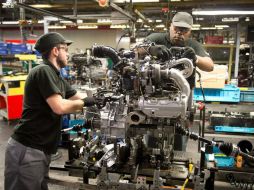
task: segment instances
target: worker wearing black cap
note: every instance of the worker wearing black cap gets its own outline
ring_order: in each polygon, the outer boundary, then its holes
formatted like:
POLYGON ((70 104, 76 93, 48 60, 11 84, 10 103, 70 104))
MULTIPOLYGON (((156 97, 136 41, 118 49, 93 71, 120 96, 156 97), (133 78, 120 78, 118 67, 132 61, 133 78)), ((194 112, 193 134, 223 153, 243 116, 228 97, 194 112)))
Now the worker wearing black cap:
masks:
MULTIPOLYGON (((164 48, 168 49, 172 47, 186 47, 186 51, 182 55, 182 57, 191 59, 194 65, 195 66, 204 71, 209 72, 213 70, 214 65, 213 61, 200 43, 190 38, 192 25, 193 25, 193 18, 189 13, 185 12, 179 12, 174 15, 168 33, 153 33, 146 37, 145 41, 152 42, 156 44, 154 47, 150 48, 150 52, 151 54, 155 53, 155 57, 156 56, 163 59, 169 55, 166 51, 163 55, 164 48)), ((175 138, 174 147, 175 150, 186 151, 187 142, 188 138, 177 134, 175 134, 175 138)), ((192 75, 187 79, 190 85, 191 90, 195 85, 195 70, 192 75)), ((192 93, 191 95, 190 102, 192 102, 192 93)))
POLYGON ((85 98, 70 86, 60 75, 60 69, 67 65, 68 57, 68 46, 73 42, 66 40, 60 33, 47 33, 39 38, 35 45, 35 49, 41 53, 44 63, 37 66, 31 70, 26 80, 24 98, 22 117, 17 125, 13 134, 9 140, 6 150, 5 159, 5 190, 16 190, 20 189, 29 190, 44 190, 48 189, 45 177, 48 175, 48 170, 50 162, 50 155, 56 153, 58 143, 60 139, 61 131, 61 115, 83 111, 82 110, 84 106, 93 106, 97 101, 93 98, 87 97, 85 98))
POLYGON ((189 50, 185 55, 186 58, 188 58, 192 59, 195 65, 196 66, 200 69, 208 72, 213 70, 214 64, 208 53, 204 50, 203 46, 198 42, 197 41, 190 38, 192 25, 193 25, 193 19, 191 15, 189 13, 185 12, 179 12, 174 15, 172 22, 170 26, 169 33, 152 33, 151 35, 147 36, 145 40, 148 41, 153 42, 157 45, 163 45, 167 47, 168 48, 170 48, 174 46, 181 47, 190 47, 189 50))

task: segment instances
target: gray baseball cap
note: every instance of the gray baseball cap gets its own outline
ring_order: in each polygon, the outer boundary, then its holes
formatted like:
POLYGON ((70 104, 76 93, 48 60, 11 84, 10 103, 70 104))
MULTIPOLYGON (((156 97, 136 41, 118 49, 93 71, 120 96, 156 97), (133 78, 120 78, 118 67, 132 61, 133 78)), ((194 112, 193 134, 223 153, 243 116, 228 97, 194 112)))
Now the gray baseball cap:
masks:
POLYGON ((49 50, 58 44, 65 44, 69 45, 73 42, 69 40, 67 40, 59 33, 55 32, 51 32, 46 34, 45 34, 40 37, 37 41, 34 48, 41 53, 47 52, 49 50))
POLYGON ((179 12, 175 14, 172 20, 172 24, 175 26, 180 27, 191 28, 193 24, 193 18, 189 13, 185 12, 179 12))

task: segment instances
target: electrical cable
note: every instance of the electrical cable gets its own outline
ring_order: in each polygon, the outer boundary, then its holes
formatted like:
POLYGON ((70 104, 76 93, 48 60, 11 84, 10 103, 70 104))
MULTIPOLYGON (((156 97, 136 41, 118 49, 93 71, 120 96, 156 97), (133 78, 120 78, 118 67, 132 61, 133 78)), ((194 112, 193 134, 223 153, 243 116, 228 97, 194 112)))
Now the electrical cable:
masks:
POLYGON ((201 75, 201 73, 196 70, 196 74, 197 73, 199 77, 199 81, 201 92, 203 97, 203 101, 206 102, 205 97, 204 90, 202 86, 201 75))
POLYGON ((181 190, 184 190, 188 182, 192 171, 194 166, 191 162, 189 165, 189 169, 188 174, 182 187, 181 186, 181 190))

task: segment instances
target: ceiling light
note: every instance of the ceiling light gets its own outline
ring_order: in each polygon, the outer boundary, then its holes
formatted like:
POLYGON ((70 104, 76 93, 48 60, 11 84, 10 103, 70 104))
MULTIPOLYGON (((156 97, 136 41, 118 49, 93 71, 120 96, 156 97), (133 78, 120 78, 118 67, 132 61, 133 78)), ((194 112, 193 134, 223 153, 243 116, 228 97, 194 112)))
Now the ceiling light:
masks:
POLYGON ((78 26, 78 29, 96 29, 99 27, 96 25, 81 25, 83 26, 78 26))
POLYGON ((72 24, 73 22, 72 21, 62 20, 61 19, 60 23, 67 24, 72 24))
POLYGON ((163 21, 161 19, 157 19, 155 22, 158 23, 163 21))
POLYGON ((222 18, 222 22, 238 22, 239 20, 239 18, 237 17, 230 17, 228 18, 222 18))
POLYGON ((195 28, 202 26, 199 24, 193 24, 192 27, 195 28))
POLYGON ((230 26, 228 25, 215 25, 216 28, 228 28, 230 26))
POLYGON ((249 16, 248 18, 247 16, 245 19, 246 22, 249 22, 250 20, 249 16))
POLYGON ((129 26, 127 25, 122 25, 118 24, 116 25, 111 25, 110 27, 111 29, 115 29, 122 28, 122 29, 129 28, 129 26))
POLYGON ((31 7, 38 8, 53 8, 53 6, 49 4, 35 4, 30 6, 33 6, 31 7))
POLYGON ((83 20, 79 20, 78 18, 77 23, 78 24, 82 24, 83 22, 83 20))
POLYGON ((111 20, 106 18, 107 19, 98 19, 97 22, 100 23, 107 23, 108 24, 113 22, 111 20))
POLYGON ((201 27, 201 30, 216 30, 218 28, 214 27, 201 27))
MULTIPOLYGON (((136 3, 149 2, 159 2, 159 0, 132 0, 132 3, 136 3)), ((114 0, 111 2, 116 3, 130 3, 130 0, 114 0)))
POLYGON ((19 24, 19 21, 3 21, 2 24, 10 24, 8 25, 15 24, 19 24))
POLYGON ((203 10, 193 10, 192 13, 194 15, 214 15, 212 16, 217 15, 253 15, 254 13, 254 11, 248 11, 232 10, 215 10, 217 11, 213 10, 205 10, 201 9, 203 10))
POLYGON ((197 17, 194 19, 201 21, 203 21, 205 19, 201 17, 197 17))
POLYGON ((166 26, 163 24, 159 24, 161 25, 157 25, 156 28, 164 28, 166 26))
POLYGON ((197 28, 193 28, 190 30, 200 30, 200 28, 198 27, 197 28))
POLYGON ((53 26, 48 26, 48 29, 66 29, 66 26, 64 26, 52 25, 53 26))

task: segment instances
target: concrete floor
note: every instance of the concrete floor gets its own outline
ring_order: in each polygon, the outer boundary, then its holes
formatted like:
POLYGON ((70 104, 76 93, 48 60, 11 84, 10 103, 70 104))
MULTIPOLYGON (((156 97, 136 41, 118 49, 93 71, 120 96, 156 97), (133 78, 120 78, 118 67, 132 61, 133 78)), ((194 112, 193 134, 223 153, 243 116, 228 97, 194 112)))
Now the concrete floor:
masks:
MULTIPOLYGON (((4 189, 3 178, 4 180, 4 162, 5 150, 7 141, 12 133, 15 125, 17 121, 11 122, 4 121, 4 120, 0 118, 0 190, 4 189)), ((69 176, 67 172, 52 171, 51 169, 50 174, 50 176, 52 176, 57 179, 57 178, 62 179, 66 179, 66 181, 71 181, 72 186, 66 183, 59 183, 59 181, 52 183, 49 184, 49 189, 52 190, 70 190, 79 189, 79 185, 78 185, 82 179, 76 178, 75 179, 69 176)), ((247 112, 254 111, 254 106, 250 105, 245 105, 242 107, 235 105, 227 106, 229 105, 209 105, 208 107, 207 105, 207 110, 212 111, 210 110, 223 111, 226 109, 234 111, 239 110, 239 108, 245 112, 247 112)), ((241 188, 236 188, 225 182, 216 181, 215 184, 215 190, 225 190, 229 189, 232 190, 236 189, 240 189, 241 188)), ((63 165, 66 160, 67 156, 65 150, 60 150, 60 151, 63 156, 60 158, 52 162, 54 165, 58 165, 62 164, 63 165)), ((197 152, 198 148, 197 147, 197 142, 196 142, 189 140, 188 147, 187 145, 187 150, 191 152, 197 152)), ((197 128, 192 129, 197 132, 197 128)), ((225 139, 224 137, 220 137, 225 139)), ((213 134, 212 137, 214 138, 213 134)), ((254 140, 253 143, 254 145, 254 140)))

